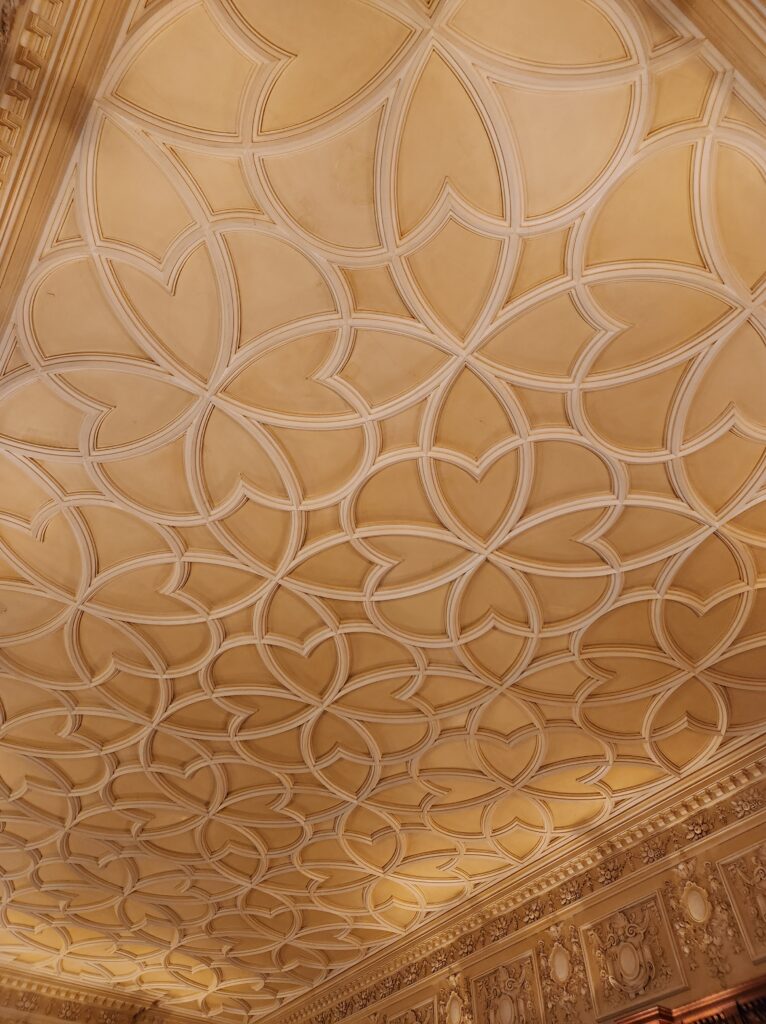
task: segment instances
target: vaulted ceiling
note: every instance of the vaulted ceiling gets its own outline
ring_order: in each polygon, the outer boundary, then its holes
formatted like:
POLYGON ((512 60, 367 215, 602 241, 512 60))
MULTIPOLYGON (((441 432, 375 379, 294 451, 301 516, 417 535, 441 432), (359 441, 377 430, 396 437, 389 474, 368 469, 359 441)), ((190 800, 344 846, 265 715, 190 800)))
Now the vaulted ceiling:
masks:
POLYGON ((129 990, 231 1020, 267 1013, 513 872, 764 733, 766 492, 766 232, 766 127, 756 99, 712 47, 660 2, 629 0, 137 0, 121 33, 0 350, 0 834, 2 962, 129 990))

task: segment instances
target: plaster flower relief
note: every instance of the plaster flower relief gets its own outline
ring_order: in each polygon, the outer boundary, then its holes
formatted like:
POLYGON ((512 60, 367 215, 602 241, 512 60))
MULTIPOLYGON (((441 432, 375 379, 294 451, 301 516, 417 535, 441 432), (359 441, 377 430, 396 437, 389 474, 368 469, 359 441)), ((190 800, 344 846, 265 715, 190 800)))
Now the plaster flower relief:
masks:
POLYGON ((725 861, 722 865, 723 876, 751 955, 756 962, 762 961, 766 956, 766 844, 760 844, 751 850, 725 861))
POLYGON ((673 949, 672 940, 663 908, 657 895, 615 913, 608 918, 585 929, 586 946, 590 956, 590 969, 599 1017, 627 1006, 639 1004, 651 998, 657 999, 685 987, 685 981, 673 949))
POLYGON ((743 947, 729 900, 715 865, 708 862, 699 867, 695 859, 681 861, 673 870, 674 879, 665 883, 663 888, 669 907, 673 927, 679 939, 680 948, 691 971, 699 968, 699 959, 706 961, 708 968, 721 986, 725 985, 730 969, 729 954, 741 952, 743 947))
POLYGON ((474 988, 478 1018, 492 1024, 541 1024, 542 1018, 538 984, 533 957, 528 955, 516 959, 475 980, 474 988))
POLYGON ((574 1024, 592 1009, 592 1002, 587 980, 584 957, 578 929, 573 925, 554 924, 548 928, 544 938, 538 940, 537 949, 546 1019, 551 1024, 574 1024))

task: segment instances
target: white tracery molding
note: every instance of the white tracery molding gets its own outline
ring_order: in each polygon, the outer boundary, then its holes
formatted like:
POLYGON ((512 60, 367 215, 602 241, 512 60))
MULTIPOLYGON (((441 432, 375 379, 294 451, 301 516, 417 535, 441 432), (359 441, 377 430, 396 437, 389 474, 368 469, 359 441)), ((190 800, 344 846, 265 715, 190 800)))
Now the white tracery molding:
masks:
MULTIPOLYGON (((251 3, 247 0, 133 0, 0 344, 0 707, 2 854, 14 865, 4 876, 3 957, 234 1022, 280 1012, 310 1015, 314 990, 340 983, 318 1012, 342 1019, 523 929, 585 898, 664 856, 668 821, 598 850, 551 882, 540 868, 585 856, 585 841, 668 802, 679 786, 715 784, 763 737, 760 602, 765 589, 762 372, 766 257, 752 228, 766 189, 763 109, 724 59, 664 3, 480 0, 251 3), (489 890, 504 895, 476 922, 468 909, 489 890), (453 922, 431 945, 419 930, 444 914, 453 922), (389 945, 401 962, 380 966, 389 945)), ((84 5, 50 0, 0 114, 2 176, 16 174, 62 24, 84 5)), ((677 811, 671 843, 698 843, 717 828, 717 791, 677 811)), ((556 951, 551 969, 563 979, 567 952, 556 951)))

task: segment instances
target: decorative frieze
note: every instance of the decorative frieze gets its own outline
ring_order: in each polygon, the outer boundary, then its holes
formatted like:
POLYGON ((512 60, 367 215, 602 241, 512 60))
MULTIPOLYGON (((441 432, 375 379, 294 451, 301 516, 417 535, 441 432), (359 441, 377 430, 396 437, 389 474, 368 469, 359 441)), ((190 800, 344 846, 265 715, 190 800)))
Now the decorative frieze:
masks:
POLYGON ((82 990, 58 985, 55 981, 41 977, 23 975, 4 971, 0 976, 0 1009, 2 1017, 9 1021, 29 1018, 85 1024, 174 1024, 180 1024, 189 1020, 185 1015, 161 1014, 154 1009, 154 1004, 147 1005, 123 995, 82 990))
POLYGON ((598 1019, 614 1014, 628 1007, 667 996, 686 987, 686 981, 676 955, 668 922, 658 893, 653 895, 588 926, 584 931, 586 958, 591 977, 598 1019))

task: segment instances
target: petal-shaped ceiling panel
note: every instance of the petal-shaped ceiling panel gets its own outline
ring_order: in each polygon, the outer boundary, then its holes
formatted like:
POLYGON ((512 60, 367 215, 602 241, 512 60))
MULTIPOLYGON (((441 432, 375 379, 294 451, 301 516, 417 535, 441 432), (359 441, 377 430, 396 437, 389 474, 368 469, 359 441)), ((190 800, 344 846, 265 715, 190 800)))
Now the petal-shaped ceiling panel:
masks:
MULTIPOLYGON (((670 803, 671 791, 716 779, 763 738, 766 635, 766 314, 766 123, 757 98, 716 51, 659 0, 124 0, 128 12, 56 193, 50 196, 0 151, 0 188, 37 189, 27 229, 41 225, 39 245, 0 338, 0 965, 141 997, 151 1024, 178 1019, 272 1024, 372 1024, 372 995, 396 997, 381 1010, 391 1024, 434 1024, 433 1006, 410 1011, 400 984, 434 985, 467 946, 473 902, 491 887, 511 904, 541 871, 670 803), (396 961, 399 981, 368 975, 396 961), (430 960, 409 955, 426 934, 430 960), (432 930, 445 912, 454 935, 432 930)), ((30 49, 5 119, 10 134, 37 72, 30 49)), ((543 1019, 511 1008, 510 997, 493 1011, 477 1005, 477 1024, 543 1019)), ((47 4, 49 17, 89 25, 90 0, 47 4)), ((104 1002, 90 1015, 95 1024, 131 1024, 104 1002)), ((545 912, 544 896, 516 916, 520 932, 545 912)), ((29 47, 49 23, 36 3, 29 47)), ((11 1017, 39 1012, 21 1000, 6 1007, 11 1017)), ((506 942, 512 914, 491 925, 506 942)), ((41 145, 54 125, 34 122, 41 145)))

